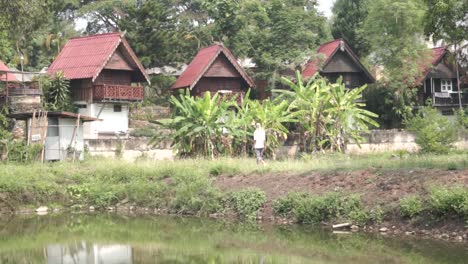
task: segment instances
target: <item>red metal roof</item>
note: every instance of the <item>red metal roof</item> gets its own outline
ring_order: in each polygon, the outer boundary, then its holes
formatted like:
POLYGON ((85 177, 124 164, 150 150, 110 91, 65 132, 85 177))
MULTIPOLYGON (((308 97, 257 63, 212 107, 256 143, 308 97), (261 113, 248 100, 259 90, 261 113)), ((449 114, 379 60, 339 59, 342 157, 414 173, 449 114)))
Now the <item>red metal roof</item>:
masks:
POLYGON ((418 79, 417 79, 416 83, 422 83, 430 72, 433 66, 435 66, 440 63, 441 59, 442 60, 446 53, 446 51, 445 47, 437 47, 431 49, 431 56, 430 61, 431 65, 421 65, 423 75, 418 79))
POLYGON ((145 70, 123 36, 119 33, 110 33, 104 34, 73 38, 69 40, 60 53, 49 68, 48 71, 49 74, 54 74, 59 71, 62 71, 67 79, 86 79, 90 78, 94 81, 100 73, 120 44, 122 44, 124 48, 128 53, 130 58, 139 69, 144 78, 149 82, 149 78, 146 73, 145 70))
POLYGON ((0 81, 7 82, 18 82, 18 80, 13 73, 9 73, 10 69, 5 65, 3 61, 0 60, 0 81))
MULTIPOLYGON (((317 54, 321 54, 324 55, 323 65, 326 65, 328 61, 334 53, 339 47, 342 40, 341 39, 338 39, 331 41, 321 45, 317 50, 317 54)), ((321 59, 319 58, 315 58, 315 59, 307 64, 301 76, 305 79, 312 77, 313 75, 319 71, 321 64, 320 66, 321 59)))
POLYGON ((346 42, 342 39, 337 39, 332 41, 331 41, 321 45, 317 50, 317 54, 322 54, 320 55, 324 57, 324 61, 321 57, 316 58, 312 61, 307 64, 302 74, 303 79, 311 78, 315 74, 320 71, 321 68, 327 65, 330 60, 340 47, 342 44, 344 49, 354 61, 362 70, 369 80, 374 81, 375 79, 361 63, 359 59, 346 42))
POLYGON ((239 64, 236 59, 234 55, 226 48, 220 44, 215 44, 201 49, 183 73, 179 77, 176 82, 171 89, 188 88, 192 89, 198 82, 203 75, 210 67, 217 57, 222 53, 224 54, 239 73, 244 79, 250 87, 256 87, 253 81, 239 64))

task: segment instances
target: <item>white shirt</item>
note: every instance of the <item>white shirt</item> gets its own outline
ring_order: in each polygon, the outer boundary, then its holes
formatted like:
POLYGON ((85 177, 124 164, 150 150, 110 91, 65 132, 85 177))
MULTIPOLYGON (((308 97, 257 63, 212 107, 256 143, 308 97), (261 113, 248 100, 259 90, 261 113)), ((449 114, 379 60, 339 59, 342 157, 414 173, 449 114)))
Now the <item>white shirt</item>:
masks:
POLYGON ((257 149, 265 148, 265 142, 266 138, 265 134, 265 130, 264 130, 261 128, 257 128, 254 133, 254 136, 255 144, 254 148, 257 149))

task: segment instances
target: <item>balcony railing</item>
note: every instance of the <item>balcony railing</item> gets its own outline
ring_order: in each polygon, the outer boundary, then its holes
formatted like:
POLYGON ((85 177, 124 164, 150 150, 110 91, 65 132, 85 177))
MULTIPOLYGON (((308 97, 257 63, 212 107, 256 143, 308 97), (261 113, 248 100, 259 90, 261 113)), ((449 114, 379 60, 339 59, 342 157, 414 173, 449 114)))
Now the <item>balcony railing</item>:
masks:
POLYGON ((94 101, 131 101, 133 102, 138 101, 142 101, 144 98, 144 87, 136 86, 113 85, 101 84, 99 85, 94 85, 93 93, 93 97, 94 101))
MULTIPOLYGON (((434 96, 434 106, 455 106, 459 105, 459 94, 456 92, 452 93, 435 93, 434 96)), ((468 93, 461 93, 461 100, 463 105, 468 105, 468 93)))

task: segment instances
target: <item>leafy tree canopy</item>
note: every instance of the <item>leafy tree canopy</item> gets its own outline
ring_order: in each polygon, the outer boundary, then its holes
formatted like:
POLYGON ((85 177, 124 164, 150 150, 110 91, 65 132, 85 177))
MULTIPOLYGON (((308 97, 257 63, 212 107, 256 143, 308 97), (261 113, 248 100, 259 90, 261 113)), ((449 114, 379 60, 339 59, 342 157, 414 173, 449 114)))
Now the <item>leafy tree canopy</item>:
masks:
POLYGON ((358 56, 368 55, 367 54, 369 50, 369 46, 363 34, 362 27, 368 13, 368 0, 337 0, 332 9, 333 15, 331 31, 334 38, 344 38, 351 45, 358 56))

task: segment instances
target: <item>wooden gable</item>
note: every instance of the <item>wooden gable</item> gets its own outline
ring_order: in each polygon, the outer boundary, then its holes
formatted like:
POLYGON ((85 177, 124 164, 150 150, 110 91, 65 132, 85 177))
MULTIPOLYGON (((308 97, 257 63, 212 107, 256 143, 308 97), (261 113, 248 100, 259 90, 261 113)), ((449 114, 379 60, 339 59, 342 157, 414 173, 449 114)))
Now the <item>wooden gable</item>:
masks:
POLYGON ((362 70, 351 57, 348 53, 338 50, 329 61, 325 66, 322 71, 322 72, 327 73, 346 73, 361 72, 362 70))
POLYGON ((237 70, 222 52, 219 55, 212 64, 207 70, 203 76, 204 77, 231 77, 233 78, 237 77, 241 77, 240 73, 237 70))
POLYGON ((117 49, 109 60, 104 68, 104 69, 115 70, 124 70, 133 71, 135 70, 126 59, 122 53, 119 49, 117 49))

